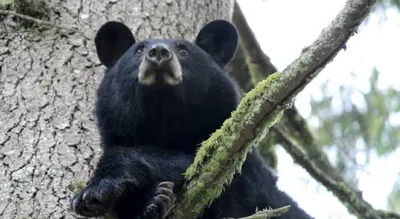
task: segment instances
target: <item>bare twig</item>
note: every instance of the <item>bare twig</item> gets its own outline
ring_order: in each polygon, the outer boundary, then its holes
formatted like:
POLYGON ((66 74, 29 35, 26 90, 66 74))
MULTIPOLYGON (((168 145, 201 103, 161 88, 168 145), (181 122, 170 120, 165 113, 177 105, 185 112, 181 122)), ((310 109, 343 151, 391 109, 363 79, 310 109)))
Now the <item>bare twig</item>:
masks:
MULTIPOLYGON (((274 209, 266 209, 258 212, 250 216, 244 217, 239 219, 269 219, 273 217, 277 217, 280 216, 285 213, 289 211, 290 207, 291 206, 285 206, 280 208, 274 209)), ((225 218, 228 219, 234 219, 232 218, 225 218)))

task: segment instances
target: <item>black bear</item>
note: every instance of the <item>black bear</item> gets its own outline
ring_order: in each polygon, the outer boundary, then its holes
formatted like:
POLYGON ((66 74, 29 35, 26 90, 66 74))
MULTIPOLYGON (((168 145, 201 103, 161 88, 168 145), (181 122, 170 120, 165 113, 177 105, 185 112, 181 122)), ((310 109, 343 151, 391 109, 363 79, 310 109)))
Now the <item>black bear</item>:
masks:
MULTIPOLYGON (((102 144, 103 154, 87 187, 72 199, 71 208, 77 214, 88 217, 101 216, 112 210, 119 219, 161 219, 165 217, 170 202, 184 182, 183 173, 192 162, 199 144, 210 136, 236 108, 240 98, 237 86, 223 70, 224 66, 234 57, 238 43, 238 34, 236 29, 229 21, 217 20, 209 23, 200 30, 194 43, 179 39, 151 39, 136 42, 132 33, 127 26, 119 22, 109 21, 100 28, 95 38, 95 43, 99 60, 108 68, 97 92, 96 115, 102 144)), ((291 210, 279 218, 284 219, 307 219, 311 218, 286 194, 278 189, 276 185, 277 178, 261 158, 255 147, 248 155, 240 174, 236 174, 233 181, 199 218, 205 219, 238 218, 254 214, 257 209, 276 208, 291 204, 291 210)))

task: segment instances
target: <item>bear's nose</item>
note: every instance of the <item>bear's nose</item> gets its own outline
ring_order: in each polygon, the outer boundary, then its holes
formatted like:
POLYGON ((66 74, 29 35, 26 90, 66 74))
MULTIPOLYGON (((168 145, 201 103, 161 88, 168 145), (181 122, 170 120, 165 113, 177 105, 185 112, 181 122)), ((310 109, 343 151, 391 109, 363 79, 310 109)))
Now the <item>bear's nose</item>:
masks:
POLYGON ((170 50, 167 46, 161 44, 157 44, 155 45, 154 45, 149 49, 147 54, 146 57, 147 60, 159 65, 166 62, 172 58, 170 50))

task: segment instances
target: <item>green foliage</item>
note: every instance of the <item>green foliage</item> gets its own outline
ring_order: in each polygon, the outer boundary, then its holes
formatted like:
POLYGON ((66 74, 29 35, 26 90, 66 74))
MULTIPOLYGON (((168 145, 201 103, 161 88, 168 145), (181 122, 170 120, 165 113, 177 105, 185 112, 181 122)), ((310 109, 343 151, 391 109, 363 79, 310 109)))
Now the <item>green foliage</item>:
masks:
POLYGON ((372 150, 376 151, 378 155, 385 155, 391 152, 398 146, 400 137, 400 126, 392 121, 396 111, 400 113, 400 91, 390 88, 383 90, 378 89, 377 84, 379 77, 379 73, 375 68, 370 78, 370 86, 368 92, 358 91, 353 88, 341 86, 339 90, 338 96, 331 94, 327 94, 326 82, 322 87, 321 91, 324 96, 321 100, 311 99, 312 115, 317 117, 321 121, 321 125, 316 129, 319 142, 323 145, 330 146, 336 145, 336 146, 356 148, 355 146, 363 145, 365 150, 372 150), (360 106, 355 103, 350 98, 356 94, 363 104, 360 106), (333 107, 332 102, 339 96, 341 108, 333 107))
MULTIPOLYGON (((356 159, 357 152, 365 152, 366 158, 364 165, 369 162, 369 155, 373 153, 379 156, 383 156, 389 154, 399 146, 400 132, 400 123, 395 121, 395 116, 400 116, 395 112, 400 112, 400 91, 390 88, 384 90, 378 89, 379 73, 376 69, 373 69, 367 91, 361 91, 351 87, 342 86, 333 94, 328 92, 327 85, 329 81, 322 85, 320 91, 322 98, 311 100, 311 118, 318 120, 319 124, 314 128, 317 144, 326 147, 333 149, 336 153, 335 165, 353 185, 356 185, 358 180, 354 172, 361 164, 356 159)), ((354 75, 353 81, 358 81, 354 75)))

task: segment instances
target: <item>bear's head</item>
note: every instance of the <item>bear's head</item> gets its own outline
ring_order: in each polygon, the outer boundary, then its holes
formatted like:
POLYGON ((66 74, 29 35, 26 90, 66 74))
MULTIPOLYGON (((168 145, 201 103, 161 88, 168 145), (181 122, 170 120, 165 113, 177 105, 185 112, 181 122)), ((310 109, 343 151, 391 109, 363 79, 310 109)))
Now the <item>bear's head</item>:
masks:
POLYGON ((95 42, 98 56, 102 64, 108 68, 108 74, 118 74, 117 78, 124 81, 131 80, 138 83, 137 86, 145 86, 151 88, 162 88, 184 84, 186 79, 190 77, 196 77, 196 81, 202 78, 207 78, 211 79, 212 75, 206 74, 215 74, 217 69, 226 65, 233 57, 236 51, 238 43, 238 35, 235 27, 230 23, 224 20, 216 20, 208 24, 200 30, 194 43, 179 39, 154 39, 144 40, 136 42, 135 38, 127 26, 122 23, 115 21, 106 22, 99 30, 95 38, 95 42))
POLYGON ((97 92, 98 96, 96 111, 98 122, 103 138, 109 138, 106 136, 118 136, 118 140, 125 138, 124 142, 132 142, 133 140, 139 144, 156 144, 160 143, 184 141, 182 136, 186 136, 191 141, 199 142, 220 126, 223 122, 237 106, 239 98, 237 86, 229 76, 223 70, 224 66, 228 64, 235 54, 238 44, 238 34, 236 29, 230 22, 223 20, 215 20, 204 26, 199 32, 194 42, 181 39, 151 39, 136 41, 132 33, 127 26, 119 22, 111 21, 104 24, 97 33, 95 41, 98 56, 102 64, 108 68, 97 92))

